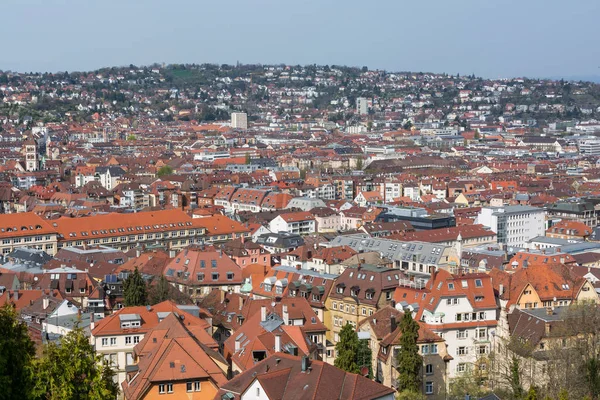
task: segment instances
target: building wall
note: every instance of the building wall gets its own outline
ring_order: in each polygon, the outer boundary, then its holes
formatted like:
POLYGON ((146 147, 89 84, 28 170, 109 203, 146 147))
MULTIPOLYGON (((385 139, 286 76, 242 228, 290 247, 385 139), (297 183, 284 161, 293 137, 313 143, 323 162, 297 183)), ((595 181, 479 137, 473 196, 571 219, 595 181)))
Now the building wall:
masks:
POLYGON ((186 382, 173 382, 173 393, 168 393, 160 394, 158 384, 153 384, 151 387, 141 399, 148 400, 165 400, 174 399, 181 400, 179 399, 194 400, 212 400, 215 396, 218 390, 218 388, 212 383, 206 380, 201 381, 201 391, 197 392, 187 392, 186 382))

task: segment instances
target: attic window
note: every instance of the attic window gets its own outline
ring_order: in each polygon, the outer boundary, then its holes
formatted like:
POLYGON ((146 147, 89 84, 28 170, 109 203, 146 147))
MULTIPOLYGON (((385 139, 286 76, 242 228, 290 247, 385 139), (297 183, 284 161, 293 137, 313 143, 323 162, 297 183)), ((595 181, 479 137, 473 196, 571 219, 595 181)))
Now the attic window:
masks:
POLYGON ((482 280, 480 279, 476 279, 475 282, 475 286, 478 287, 482 287, 482 280))
POLYGON ((468 282, 465 280, 461 280, 461 287, 464 288, 468 288, 468 282))
POLYGON ((563 284, 562 287, 563 290, 569 290, 569 285, 567 284, 563 284))
POLYGON ((454 283, 448 283, 448 289, 450 290, 454 290, 454 283))

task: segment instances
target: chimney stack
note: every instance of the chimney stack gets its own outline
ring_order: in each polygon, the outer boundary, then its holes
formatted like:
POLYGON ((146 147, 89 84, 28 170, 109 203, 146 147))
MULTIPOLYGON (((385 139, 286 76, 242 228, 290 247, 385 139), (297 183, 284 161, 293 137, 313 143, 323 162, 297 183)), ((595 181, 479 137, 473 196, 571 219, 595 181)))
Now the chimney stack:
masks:
POLYGON ((46 296, 44 296, 43 301, 43 309, 46 310, 49 306, 49 298, 46 296))
POLYGON ((501 284, 499 286, 499 296, 502 296, 504 292, 504 286, 505 285, 501 284))
POLYGON ((236 339, 235 342, 235 352, 239 351, 240 349, 241 344, 239 339, 236 339))
POLYGON ((243 296, 240 295, 238 298, 239 298, 238 303, 239 301, 239 310, 241 311, 243 307, 244 303, 244 299, 243 296))
POLYGON ((278 333, 276 336, 275 334, 275 352, 281 352, 281 337, 278 333))
POLYGON ((303 356, 301 360, 301 371, 303 372, 307 372, 310 364, 308 356, 303 356))
POLYGON ((261 322, 267 321, 266 320, 266 306, 261 306, 261 322))
POLYGON ((286 304, 282 305, 282 314, 283 320, 285 325, 289 325, 289 317, 288 308, 286 304))

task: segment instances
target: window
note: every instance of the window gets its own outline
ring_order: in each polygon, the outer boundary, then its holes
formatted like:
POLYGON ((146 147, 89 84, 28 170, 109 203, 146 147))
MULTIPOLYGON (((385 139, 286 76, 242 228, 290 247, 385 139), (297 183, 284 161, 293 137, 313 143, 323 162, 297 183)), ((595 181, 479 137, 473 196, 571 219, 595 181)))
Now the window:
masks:
POLYGON ((257 397, 260 396, 260 389, 258 386, 256 389, 256 395, 257 397))
POLYGON ((428 380, 425 384, 425 394, 433 394, 433 382, 429 381, 428 380))
POLYGON ((475 286, 479 288, 483 286, 482 284, 482 280, 480 279, 476 279, 475 282, 475 286))
POLYGON ((108 338, 102 338, 102 345, 103 347, 108 346, 108 338))
POLYGON ((438 352, 438 345, 436 344, 431 344, 431 354, 437 354, 438 352))
POLYGON ((458 330, 457 333, 456 337, 459 339, 463 339, 468 337, 468 331, 466 330, 458 330))
POLYGON ((189 392, 193 392, 193 382, 187 382, 186 385, 186 391, 189 392))
POLYGON ((468 352, 467 347, 463 346, 459 347, 458 346, 457 353, 459 355, 464 355, 468 354, 468 352))
POLYGON ((427 364, 425 368, 425 372, 428 376, 429 375, 433 374, 433 364, 427 364))
POLYGON ((116 337, 112 337, 111 339, 110 337, 110 344, 111 346, 115 346, 117 343, 117 339, 116 337))
POLYGON ((126 336, 125 339, 125 344, 127 345, 131 344, 132 340, 132 337, 130 336, 126 336))
POLYGON ((198 392, 201 391, 201 382, 199 381, 195 381, 194 384, 194 391, 198 392))
POLYGON ((464 363, 459 363, 457 366, 457 372, 461 373, 466 371, 466 364, 464 363))
POLYGON ((133 343, 136 344, 140 342, 140 336, 134 336, 133 339, 133 343))
POLYGON ((424 345, 421 347, 421 351, 423 355, 425 355, 429 354, 429 345, 424 345))
POLYGON ((483 355, 481 354, 486 354, 487 352, 487 347, 485 346, 479 346, 478 349, 478 354, 483 355))
POLYGON ((166 392, 166 385, 164 384, 159 384, 159 394, 165 394, 166 392))
POLYGON ((172 383, 168 383, 167 386, 167 393, 173 393, 173 385, 172 383))
POLYGON ((332 308, 335 310, 337 310, 337 303, 335 302, 332 303, 332 308))

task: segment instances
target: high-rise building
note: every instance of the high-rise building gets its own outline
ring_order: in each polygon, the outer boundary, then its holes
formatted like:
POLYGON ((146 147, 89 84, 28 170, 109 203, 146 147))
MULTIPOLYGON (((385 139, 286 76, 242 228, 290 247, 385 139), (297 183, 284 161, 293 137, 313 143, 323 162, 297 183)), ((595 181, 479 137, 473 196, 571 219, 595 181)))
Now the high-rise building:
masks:
POLYGON ((361 115, 365 115, 368 114, 368 99, 363 97, 360 97, 356 99, 356 105, 357 113, 361 115))
POLYGON ((244 130, 248 128, 247 119, 247 113, 239 112, 235 112, 231 114, 231 124, 232 128, 237 129, 244 129, 244 130))

